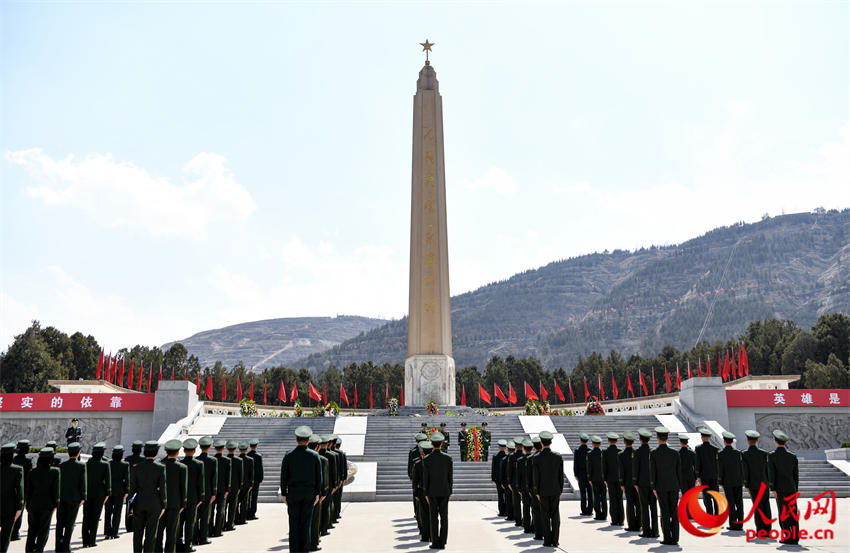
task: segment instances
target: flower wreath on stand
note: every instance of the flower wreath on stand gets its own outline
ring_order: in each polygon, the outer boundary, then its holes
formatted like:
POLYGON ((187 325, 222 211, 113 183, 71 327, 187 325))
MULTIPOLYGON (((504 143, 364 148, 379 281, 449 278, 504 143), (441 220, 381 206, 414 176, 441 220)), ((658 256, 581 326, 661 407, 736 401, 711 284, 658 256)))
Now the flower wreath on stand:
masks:
POLYGON ((246 417, 257 417, 257 412, 255 402, 247 398, 243 398, 239 403, 241 416, 246 417))
POLYGON ((472 426, 467 429, 468 434, 466 443, 467 453, 467 461, 479 462, 483 461, 481 456, 484 448, 484 440, 483 435, 479 426, 472 426))
POLYGON ((398 416, 399 404, 399 400, 396 398, 391 398, 389 402, 388 409, 388 414, 391 416, 398 416))
POLYGON ((525 415, 549 415, 550 406, 548 402, 542 402, 533 399, 529 399, 525 406, 525 415))
POLYGON ((437 404, 433 401, 429 401, 426 405, 426 408, 429 416, 439 416, 438 408, 437 404))
POLYGON ((325 405, 324 409, 328 416, 338 416, 340 411, 339 407, 337 403, 333 401, 325 405))
POLYGON ((597 396, 592 396, 593 400, 587 403, 586 408, 585 415, 604 415, 605 411, 602 405, 598 400, 597 396))
POLYGON ((296 399, 296 402, 294 408, 294 416, 297 417, 302 417, 303 415, 303 408, 300 399, 296 399))

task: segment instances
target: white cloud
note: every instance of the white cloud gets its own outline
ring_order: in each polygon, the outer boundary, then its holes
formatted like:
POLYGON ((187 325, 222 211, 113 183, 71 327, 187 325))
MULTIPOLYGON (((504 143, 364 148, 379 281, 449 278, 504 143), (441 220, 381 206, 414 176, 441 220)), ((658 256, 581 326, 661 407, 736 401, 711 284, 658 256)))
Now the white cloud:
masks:
POLYGON ((498 195, 506 197, 512 197, 516 194, 517 186, 510 175, 502 169, 495 167, 490 167, 483 175, 473 180, 465 182, 466 187, 472 190, 477 190, 490 191, 498 195))
POLYGON ((251 302, 260 300, 260 294, 256 283, 247 275, 231 273, 228 269, 221 265, 217 264, 209 278, 209 283, 216 289, 224 293, 230 300, 238 302, 251 302))
POLYGON ((58 161, 38 148, 5 153, 7 161, 25 168, 36 182, 25 187, 29 195, 48 204, 75 208, 93 220, 111 227, 123 227, 143 230, 157 236, 187 236, 197 239, 203 237, 211 224, 220 221, 237 221, 246 219, 257 207, 248 190, 238 183, 227 168, 224 157, 211 153, 200 153, 188 162, 184 169, 185 176, 182 184, 173 183, 167 178, 154 176, 144 169, 133 164, 116 160, 110 155, 92 154, 78 160, 72 155, 58 161))

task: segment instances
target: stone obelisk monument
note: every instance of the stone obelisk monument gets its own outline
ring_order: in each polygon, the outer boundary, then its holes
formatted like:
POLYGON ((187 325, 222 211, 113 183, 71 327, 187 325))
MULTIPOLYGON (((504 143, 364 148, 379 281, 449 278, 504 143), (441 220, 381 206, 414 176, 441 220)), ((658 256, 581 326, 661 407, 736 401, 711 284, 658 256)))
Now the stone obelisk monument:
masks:
POLYGON ((439 405, 455 406, 455 365, 452 356, 452 339, 447 242, 446 197, 444 165, 442 107, 435 70, 430 64, 428 53, 434 44, 427 41, 421 45, 426 53, 425 65, 420 71, 414 98, 411 209, 410 271, 409 288, 408 355, 405 364, 405 405, 422 406, 432 400, 439 405))

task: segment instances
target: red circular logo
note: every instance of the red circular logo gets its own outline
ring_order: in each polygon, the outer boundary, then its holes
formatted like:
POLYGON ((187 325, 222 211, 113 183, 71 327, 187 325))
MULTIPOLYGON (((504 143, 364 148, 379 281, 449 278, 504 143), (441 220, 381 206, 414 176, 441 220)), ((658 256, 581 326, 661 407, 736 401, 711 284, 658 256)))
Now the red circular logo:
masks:
POLYGON ((729 507, 726 498, 718 492, 713 490, 707 490, 708 486, 703 485, 691 489, 684 493, 678 504, 678 517, 683 528, 691 534, 700 537, 707 537, 718 533, 729 516, 729 507), (708 494, 716 500, 719 514, 711 515, 705 511, 699 501, 699 495, 702 490, 706 490, 708 494), (707 529, 703 530, 692 524, 691 519, 698 525, 707 529))

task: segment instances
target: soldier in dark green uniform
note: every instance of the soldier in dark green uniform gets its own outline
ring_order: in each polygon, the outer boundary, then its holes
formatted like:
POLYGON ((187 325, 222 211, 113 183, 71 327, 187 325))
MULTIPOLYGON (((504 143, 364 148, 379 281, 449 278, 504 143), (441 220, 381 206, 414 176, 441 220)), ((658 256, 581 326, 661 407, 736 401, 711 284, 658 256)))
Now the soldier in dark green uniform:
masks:
POLYGON ((641 444, 633 457, 633 484, 637 488, 640 504, 641 526, 642 530, 641 537, 650 538, 655 538, 659 537, 657 509, 657 499, 651 485, 650 459, 651 449, 649 445, 651 434, 647 428, 640 428, 638 432, 641 444))
POLYGON ((110 494, 105 504, 104 517, 104 539, 114 539, 118 537, 123 506, 129 492, 129 464, 123 460, 123 446, 119 444, 113 447, 112 458, 110 462, 111 486, 110 494))
POLYGON ((696 483, 695 466, 695 453, 690 448, 688 444, 689 438, 685 433, 679 434, 680 448, 679 452, 681 473, 680 476, 680 483, 682 495, 690 489, 694 487, 696 483))
POLYGON ((73 442, 67 446, 69 459, 60 464, 60 501, 57 511, 57 517, 55 535, 55 549, 57 553, 70 553, 71 538, 79 509, 82 505, 87 495, 86 465, 78 460, 81 447, 79 443, 73 442))
MULTIPOLYGON (((131 454, 126 459, 130 469, 138 463, 145 459, 142 453, 144 443, 140 440, 132 441, 131 448, 131 454)), ((134 527, 133 522, 132 502, 133 496, 128 494, 125 513, 125 528, 127 532, 132 532, 134 527)))
POLYGON ((248 454, 254 461, 254 474, 253 487, 251 491, 247 520, 257 520, 257 508, 259 488, 264 478, 263 465, 263 457, 257 450, 259 442, 258 438, 254 438, 249 441, 249 445, 251 449, 248 454))
POLYGON ((243 464, 243 480, 238 501, 236 524, 242 525, 247 523, 248 510, 254 481, 254 461, 252 457, 248 456, 248 441, 239 442, 240 458, 243 464))
POLYGON ((627 526, 626 531, 636 532, 641 530, 640 523, 640 513, 638 492, 633 485, 633 459, 634 451, 632 447, 636 437, 632 432, 625 432, 623 436, 625 447, 619 454, 618 460, 619 464, 619 480, 622 493, 625 497, 625 519, 627 526))
POLYGON ((144 444, 143 452, 145 459, 133 466, 130 472, 130 495, 134 497, 132 504, 134 509, 133 520, 133 552, 153 553, 155 546, 158 522, 167 506, 167 497, 165 467, 155 460, 160 447, 156 441, 149 441, 144 444))
POLYGON ((329 477, 327 498, 320 505, 320 535, 324 536, 329 534, 329 530, 332 526, 332 511, 333 495, 337 485, 339 472, 338 464, 340 459, 338 455, 330 449, 330 435, 319 435, 320 445, 318 449, 320 456, 324 457, 328 462, 328 467, 329 477))
POLYGON ((679 537, 679 522, 677 516, 678 495, 680 487, 679 479, 680 469, 679 454, 667 445, 669 430, 665 427, 659 425, 655 430, 659 444, 652 452, 650 456, 651 476, 652 485, 660 507, 661 525, 663 536, 662 544, 669 545, 677 545, 679 537))
POLYGON ((536 457, 542 450, 542 442, 540 436, 536 435, 531 438, 533 448, 530 459, 526 461, 527 475, 527 479, 529 491, 529 500, 531 504, 532 527, 534 530, 534 540, 543 540, 543 529, 539 521, 541 515, 540 508, 540 504, 537 491, 534 486, 533 471, 533 466, 536 457))
POLYGON ((517 470, 519 478, 518 483, 521 494, 523 524, 524 533, 534 533, 532 514, 531 490, 529 481, 532 473, 529 468, 533 449, 533 443, 530 438, 524 437, 522 443, 524 451, 524 456, 517 461, 517 470))
POLYGON ((444 549, 447 542, 448 524, 448 503, 453 489, 453 461, 449 455, 439 450, 445 438, 442 433, 436 432, 431 437, 433 452, 423 460, 423 485, 430 514, 431 549, 444 549))
POLYGON ((199 442, 192 438, 188 438, 182 442, 184 457, 180 462, 186 466, 187 476, 186 507, 181 511, 178 522, 177 541, 177 551, 188 552, 194 551, 192 545, 194 540, 198 509, 205 501, 206 497, 205 484, 206 486, 205 469, 203 461, 193 458, 199 442))
POLYGON ((56 454, 57 443, 55 440, 51 440, 45 443, 45 447, 50 448, 55 452, 52 459, 52 466, 53 466, 58 468, 61 463, 61 459, 56 454))
POLYGON ((749 491, 751 501, 756 502, 763 483, 765 487, 757 507, 761 514, 755 512, 754 519, 758 539, 768 539, 772 524, 768 522, 771 517, 771 510, 769 498, 768 477, 768 453, 757 446, 760 433, 754 430, 747 430, 746 435, 749 448, 742 453, 743 484, 749 491))
POLYGON ((211 436, 204 436, 199 441, 201 452, 196 459, 204 464, 204 499, 198 507, 196 529, 193 543, 197 545, 205 545, 211 543, 209 539, 210 533, 210 518, 212 510, 212 506, 216 499, 218 487, 218 463, 216 458, 209 455, 209 449, 213 442, 211 436))
POLYGON ((444 437, 443 444, 440 449, 443 452, 448 454, 448 448, 450 444, 450 436, 446 428, 446 422, 441 422, 439 431, 444 437))
POLYGON ((226 516, 226 504, 230 492, 231 482, 231 458, 223 454, 226 443, 224 439, 219 438, 214 441, 214 446, 216 450, 215 458, 217 463, 217 493, 215 501, 211 504, 210 523, 213 528, 210 533, 212 537, 220 537, 222 534, 224 523, 226 516))
POLYGON ((573 468, 574 476, 578 483, 580 499, 580 515, 590 516, 593 512, 592 499, 592 490, 587 475, 587 454, 589 450, 587 443, 590 437, 585 433, 579 434, 580 444, 578 448, 574 451, 573 468))
MULTIPOLYGON (((32 461, 27 455, 29 453, 30 443, 27 439, 17 440, 16 449, 16 453, 13 459, 13 464, 20 466, 23 470, 23 474, 24 482, 26 482, 30 471, 33 468, 32 461)), ((19 533, 23 519, 21 515, 14 523, 11 541, 16 541, 20 539, 19 533)), ((25 500, 28 492, 25 485, 24 487, 25 500)))
POLYGON ((223 531, 231 531, 235 529, 236 516, 240 497, 240 493, 242 489, 244 476, 244 470, 243 460, 235 454, 238 442, 234 440, 228 440, 226 446, 231 464, 231 478, 228 497, 226 503, 226 517, 223 531))
POLYGON ((52 466, 54 453, 52 448, 45 447, 39 451, 37 465, 29 472, 25 486, 28 491, 26 501, 28 527, 26 545, 26 552, 43 551, 48 539, 52 516, 59 503, 60 485, 60 473, 58 468, 52 466))
POLYGON ((187 467, 179 462, 177 457, 183 444, 178 440, 173 439, 166 442, 164 446, 167 456, 162 462, 165 468, 165 478, 167 497, 167 505, 156 532, 156 551, 175 552, 177 538, 177 533, 180 513, 186 507, 187 491, 187 467))
POLYGON ((768 473, 770 488, 774 493, 776 499, 782 533, 780 543, 788 545, 797 545, 799 538, 799 523, 797 518, 799 514, 796 505, 796 496, 799 486, 799 475, 798 460, 796 455, 787 451, 786 445, 789 439, 786 433, 781 430, 774 430, 773 435, 776 448, 768 457, 768 473))
MULTIPOLYGON (((703 442, 695 449, 695 473, 699 485, 705 485, 710 490, 718 491, 718 449, 710 443, 712 432, 707 428, 699 428, 699 431, 703 442)), ((715 515, 718 514, 718 506, 715 500, 704 489, 703 494, 703 501, 706 513, 715 515)))
MULTIPOLYGON (((310 550, 315 551, 319 549, 321 530, 322 507, 324 502, 330 500, 329 487, 330 478, 329 461, 325 456, 319 454, 319 459, 321 463, 321 476, 320 497, 319 502, 313 505, 312 510, 310 544, 310 550)), ((320 436, 316 434, 312 434, 308 443, 308 448, 312 451, 318 452, 321 446, 322 440, 320 436)))
POLYGON ((420 535, 420 541, 430 541, 430 513, 424 488, 424 458, 431 453, 433 449, 430 442, 423 440, 417 446, 420 452, 420 458, 414 462, 413 471, 413 486, 418 506, 418 517, 417 522, 420 535))
POLYGON ((553 436, 550 432, 544 431, 539 434, 542 450, 535 456, 533 464, 533 484, 540 506, 540 515, 536 522, 537 527, 542 527, 542 538, 544 547, 557 547, 559 543, 559 530, 560 526, 559 501, 564 485, 563 457, 550 449, 553 436))
POLYGON ((516 449, 513 439, 506 442, 506 455, 501 459, 500 474, 504 496, 505 506, 505 516, 507 521, 514 521, 515 517, 513 501, 513 496, 508 477, 508 468, 516 449))
POLYGON ((725 447, 718 453, 718 480, 726 497, 729 507, 729 530, 738 531, 743 529, 742 523, 736 524, 736 521, 742 521, 745 515, 743 508, 743 462, 741 452, 732 446, 736 436, 730 432, 724 431, 722 435, 725 447))
POLYGON ((341 503, 343 488, 348 476, 347 454, 341 449, 341 438, 333 433, 331 445, 333 451, 337 453, 340 459, 340 463, 338 464, 339 478, 339 483, 336 491, 336 495, 334 505, 335 511, 333 517, 334 522, 338 521, 341 514, 341 503))
POLYGON ((79 426, 79 418, 72 418, 71 422, 71 426, 67 429, 65 435, 66 443, 69 444, 75 442, 80 443, 82 436, 82 432, 79 426))
POLYGON ((111 472, 109 463, 102 459, 107 445, 103 442, 98 442, 93 446, 91 456, 86 464, 87 486, 87 497, 83 507, 82 536, 83 547, 92 547, 96 545, 97 526, 105 503, 111 493, 111 472))
POLYGON ((416 461, 420 459, 420 449, 418 445, 420 442, 427 439, 427 435, 422 432, 415 434, 414 439, 415 445, 408 452, 407 472, 412 489, 414 513, 414 517, 418 520, 420 519, 418 510, 420 506, 416 498, 416 491, 413 485, 413 466, 416 461))
POLYGON ((519 487, 519 481, 517 465, 519 460, 524 456, 523 440, 524 436, 516 436, 513 441, 515 445, 515 452, 509 456, 508 460, 507 471, 508 487, 511 493, 511 497, 515 526, 519 527, 523 526, 523 513, 521 495, 521 491, 519 487))
POLYGON ((609 500, 609 512, 612 526, 622 526, 624 522, 623 500, 620 480, 619 451, 617 444, 620 435, 610 431, 606 436, 608 441, 608 447, 603 453, 603 462, 602 466, 605 485, 609 500))
POLYGON ((8 550, 10 539, 15 521, 21 517, 24 507, 24 481, 23 468, 12 463, 16 444, 10 442, 0 446, 0 553, 4 553, 8 550))
POLYGON ((496 486, 497 494, 498 516, 507 516, 507 511, 505 497, 504 486, 502 482, 501 471, 502 460, 506 455, 506 440, 499 440, 498 444, 499 450, 494 456, 491 462, 491 482, 496 486))
POLYGON ((461 429, 458 433, 458 440, 460 451, 460 459, 462 463, 468 460, 467 442, 469 437, 468 433, 466 429, 466 422, 460 422, 461 429))
POLYGON ((601 442, 601 437, 595 435, 591 437, 592 448, 587 455, 587 476, 592 488, 593 496, 594 520, 607 520, 607 508, 606 485, 604 478, 603 467, 603 456, 600 448, 601 442))
POLYGON ((481 439, 483 447, 481 455, 482 460, 486 462, 489 456, 489 448, 491 444, 491 432, 487 428, 488 424, 486 421, 481 423, 481 439))
POLYGON ((317 504, 321 495, 322 473, 322 466, 317 454, 306 447, 313 432, 308 426, 300 426, 295 431, 296 447, 286 453, 281 463, 280 489, 288 509, 289 525, 289 547, 291 552, 307 552, 310 548, 311 523, 313 506, 317 504))

